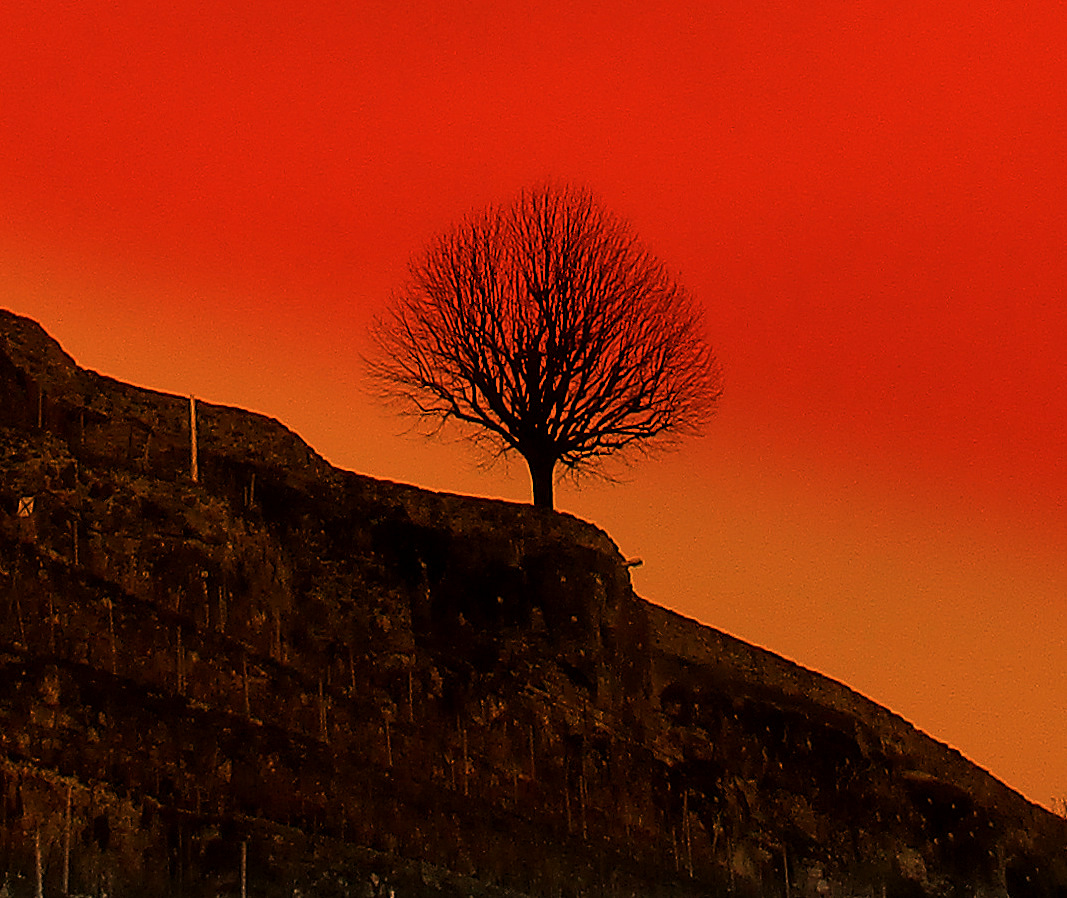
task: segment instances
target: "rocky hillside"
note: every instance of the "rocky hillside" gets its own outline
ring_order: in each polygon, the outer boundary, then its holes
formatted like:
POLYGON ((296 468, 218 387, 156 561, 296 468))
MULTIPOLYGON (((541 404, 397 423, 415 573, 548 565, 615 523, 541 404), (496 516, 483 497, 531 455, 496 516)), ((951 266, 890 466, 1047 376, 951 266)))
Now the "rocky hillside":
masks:
POLYGON ((187 896, 774 896, 1067 895, 1067 822, 1039 809, 946 747, 845 687, 638 598, 631 589, 626 563, 605 533, 566 515, 505 503, 431 493, 334 469, 276 421, 231 408, 196 403, 197 478, 192 468, 190 400, 125 385, 79 368, 32 320, 0 314, 0 895, 187 896))

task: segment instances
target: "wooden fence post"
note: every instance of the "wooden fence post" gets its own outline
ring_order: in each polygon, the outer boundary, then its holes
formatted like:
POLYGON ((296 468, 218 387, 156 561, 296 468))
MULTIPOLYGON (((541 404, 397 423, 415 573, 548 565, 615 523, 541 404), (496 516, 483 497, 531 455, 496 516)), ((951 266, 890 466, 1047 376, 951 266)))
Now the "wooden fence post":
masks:
POLYGON ((114 626, 113 603, 110 597, 106 598, 109 623, 109 630, 111 657, 111 671, 113 675, 117 675, 117 651, 114 626))
POLYGON ((184 694, 185 690, 183 656, 182 633, 182 626, 180 622, 176 625, 176 658, 177 690, 178 694, 184 694))
POLYGON ((569 793, 569 784, 567 780, 567 772, 565 767, 563 788, 564 788, 565 809, 567 829, 568 834, 570 834, 572 827, 571 813, 569 793))
POLYGON ((586 805, 586 786, 584 772, 584 755, 582 761, 582 767, 579 778, 579 790, 582 834, 583 840, 588 840, 586 805))
POLYGON ((685 789, 683 800, 683 829, 685 838, 687 865, 689 877, 693 878, 693 868, 691 838, 691 827, 689 813, 688 788, 685 789))
POLYGON ((190 466, 191 474, 191 478, 194 483, 198 482, 198 454, 196 406, 196 401, 194 396, 190 395, 189 399, 190 407, 190 445, 191 461, 190 466))
POLYGON ((72 784, 68 783, 63 847, 62 890, 64 896, 69 895, 70 846, 72 819, 72 784))
POLYGON ((35 884, 35 892, 36 898, 43 898, 43 872, 40 839, 40 827, 38 826, 35 831, 34 847, 35 853, 35 869, 36 875, 35 884))
POLYGON ((320 734, 321 738, 324 742, 328 742, 327 709, 323 678, 320 675, 318 686, 318 695, 320 734))
POLYGON ((463 792, 464 796, 469 796, 469 767, 468 748, 467 731, 464 726, 461 730, 462 736, 463 764, 463 792))

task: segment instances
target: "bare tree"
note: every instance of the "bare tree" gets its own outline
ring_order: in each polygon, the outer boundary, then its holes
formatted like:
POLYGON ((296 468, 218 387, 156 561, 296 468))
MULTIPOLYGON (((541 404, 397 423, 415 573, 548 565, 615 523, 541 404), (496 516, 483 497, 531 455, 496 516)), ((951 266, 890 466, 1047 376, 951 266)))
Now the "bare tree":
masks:
POLYGON ((610 454, 633 447, 647 450, 702 426, 721 394, 721 372, 703 332, 701 309, 633 235, 627 224, 605 211, 587 191, 546 187, 523 193, 512 205, 472 216, 431 243, 411 264, 409 281, 373 327, 375 349, 369 365, 389 397, 402 399, 409 410, 439 427, 451 419, 473 425, 472 438, 499 455, 517 451, 529 464, 535 505, 552 508, 555 466, 580 473, 610 454))

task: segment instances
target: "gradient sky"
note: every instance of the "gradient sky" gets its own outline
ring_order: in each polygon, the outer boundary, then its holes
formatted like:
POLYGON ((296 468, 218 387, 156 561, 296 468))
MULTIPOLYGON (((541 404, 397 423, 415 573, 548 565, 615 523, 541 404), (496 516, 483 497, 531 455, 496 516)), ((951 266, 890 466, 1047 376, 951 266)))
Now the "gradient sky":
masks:
POLYGON ((337 466, 432 488, 526 500, 530 485, 521 463, 482 471, 463 443, 426 442, 368 398, 359 359, 369 318, 403 279, 409 257, 456 218, 546 179, 586 185, 625 218, 704 303, 728 390, 705 435, 675 454, 612 469, 625 482, 561 486, 558 505, 607 529, 626 556, 645 559, 633 577, 639 594, 849 683, 1048 807, 1067 794, 1067 23, 1061 1, 826 2, 537 3, 269 0, 167 5, 138 0, 5 0, 0 28, 0 305, 35 318, 83 365, 130 382, 260 411, 283 420, 337 466))

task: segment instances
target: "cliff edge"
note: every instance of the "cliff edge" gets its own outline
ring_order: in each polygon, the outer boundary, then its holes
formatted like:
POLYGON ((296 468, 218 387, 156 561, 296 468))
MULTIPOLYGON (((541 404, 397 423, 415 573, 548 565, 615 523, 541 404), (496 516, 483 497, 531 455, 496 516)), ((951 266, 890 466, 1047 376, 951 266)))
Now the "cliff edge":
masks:
POLYGON ((433 493, 334 469, 280 423, 239 409, 196 403, 197 477, 192 479, 190 400, 130 386, 79 368, 35 322, 0 313, 0 895, 239 896, 806 896, 1067 896, 1067 822, 1035 806, 953 751, 847 687, 636 597, 623 558, 605 533, 570 516, 502 502, 433 493))

